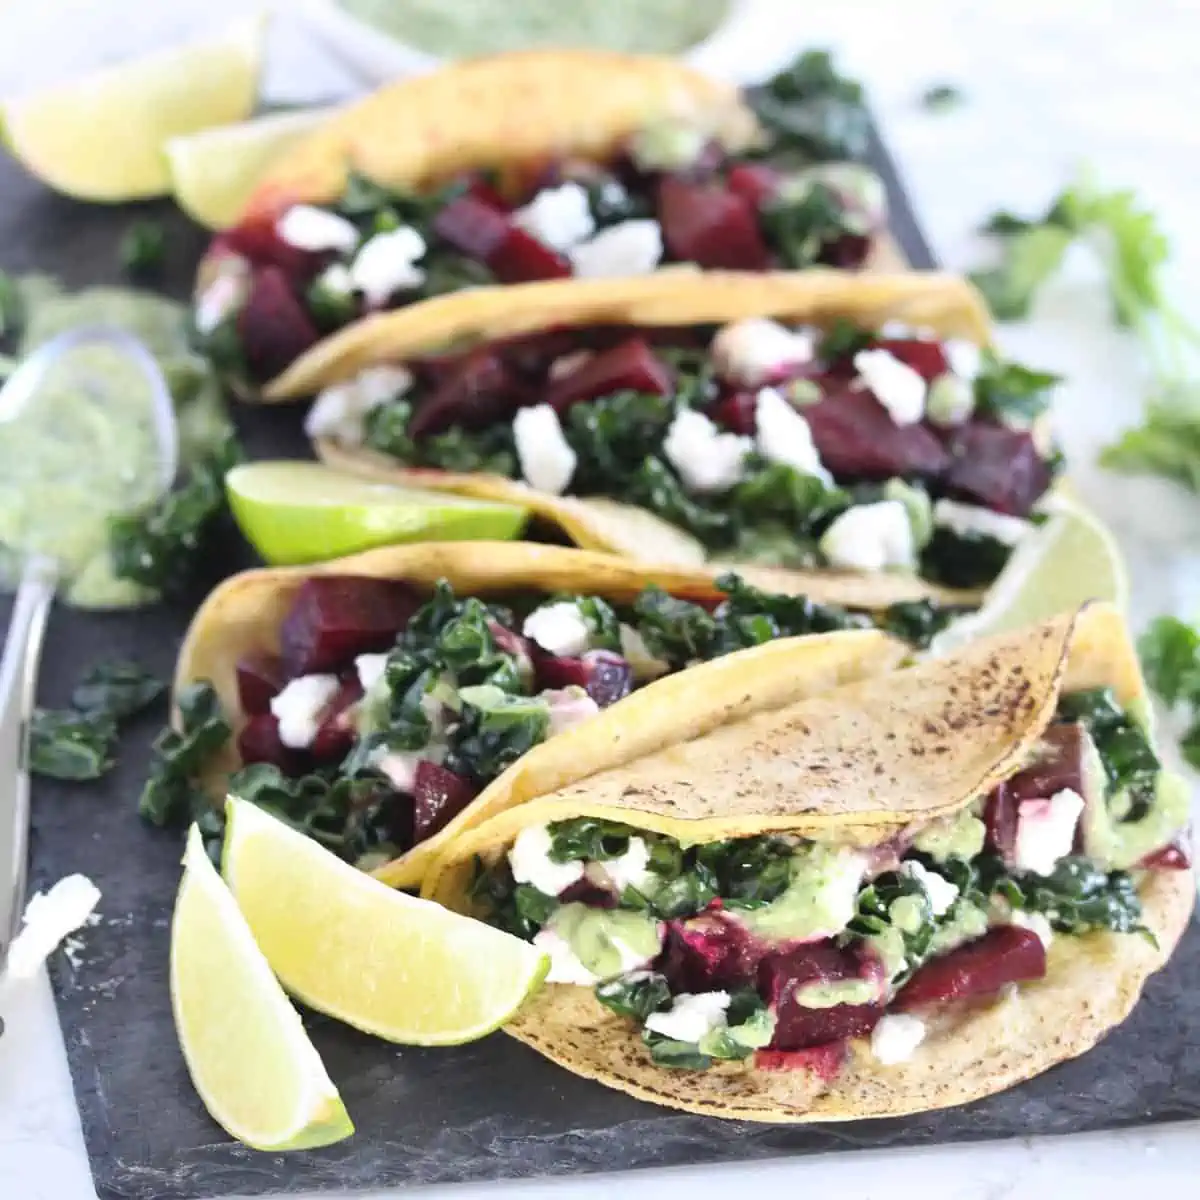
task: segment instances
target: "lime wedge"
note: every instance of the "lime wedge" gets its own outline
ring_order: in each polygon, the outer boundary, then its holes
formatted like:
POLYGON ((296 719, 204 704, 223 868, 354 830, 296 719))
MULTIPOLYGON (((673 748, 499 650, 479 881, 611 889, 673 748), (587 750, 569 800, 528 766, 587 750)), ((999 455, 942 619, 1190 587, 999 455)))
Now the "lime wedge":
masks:
POLYGON ((169 139, 165 147, 175 199, 181 208, 200 224, 214 230, 226 228, 238 220, 263 170, 273 158, 308 134, 326 119, 330 109, 266 116, 238 124, 219 127, 169 139))
POLYGON ((267 563, 285 565, 326 560, 378 546, 426 540, 506 540, 519 536, 527 518, 527 510, 510 505, 369 481, 316 463, 275 461, 244 464, 229 472, 225 480, 231 508, 242 531, 267 563))
POLYGON ((307 1005, 369 1033, 401 1044, 450 1045, 476 1040, 508 1021, 548 973, 548 959, 531 945, 490 926, 390 888, 340 860, 324 848, 249 803, 230 796, 223 873, 260 947, 284 987, 307 1005))
POLYGON ((116 202, 169 193, 172 182, 162 144, 169 138, 216 125, 245 120, 253 109, 256 97, 264 19, 242 21, 220 38, 166 50, 81 77, 59 86, 0 104, 6 144, 32 173, 57 190, 85 200, 116 202))
POLYGON ((1111 602, 1123 611, 1127 608, 1129 585, 1120 551, 1108 529, 1092 514, 1073 501, 1057 500, 1046 523, 1019 546, 990 590, 979 612, 956 622, 935 639, 931 648, 933 654, 941 654, 977 637, 1021 628, 1077 607, 1091 600, 1111 602))
POLYGON ((193 1083, 210 1114, 231 1136, 256 1149, 270 1151, 310 1149, 343 1140, 355 1131, 346 1110, 297 1014, 278 983, 230 893, 206 855, 198 828, 192 825, 184 857, 185 870, 175 906, 170 957, 170 983, 176 1030, 193 1083))

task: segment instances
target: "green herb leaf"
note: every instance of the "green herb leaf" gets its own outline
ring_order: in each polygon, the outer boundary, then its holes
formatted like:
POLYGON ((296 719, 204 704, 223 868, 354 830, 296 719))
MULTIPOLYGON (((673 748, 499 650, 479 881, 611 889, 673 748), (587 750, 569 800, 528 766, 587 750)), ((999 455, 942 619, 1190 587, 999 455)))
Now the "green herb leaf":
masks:
POLYGON ((975 382, 976 416, 991 417, 1010 425, 1029 427, 1050 408, 1054 390, 1062 380, 1057 374, 1030 369, 1019 364, 1000 360, 991 349, 984 349, 980 373, 975 382))
POLYGON ((1005 243, 1003 262, 997 267, 973 273, 969 276, 983 294, 997 320, 1004 321, 1018 320, 1027 316, 1036 293, 1057 271, 1075 235, 1056 226, 1034 225, 1009 237, 1005 243))
POLYGON ((945 112, 961 106, 966 99, 961 89, 954 85, 944 83, 929 87, 922 95, 921 102, 924 108, 932 112, 945 112))
POLYGON ((35 775, 62 780, 78 781, 95 780, 113 767, 117 735, 117 724, 110 713, 35 709, 30 727, 30 769, 35 775))
POLYGON ((72 694, 72 704, 77 710, 102 712, 118 721, 127 719, 158 700, 166 692, 166 685, 134 661, 114 660, 93 665, 83 676, 72 694))
POLYGON ((159 222, 150 220, 138 220, 132 224, 120 241, 119 252, 122 270, 134 278, 148 278, 160 273, 164 265, 166 250, 166 231, 159 222))
POLYGON ((823 251, 846 235, 863 235, 867 230, 862 216, 848 207, 833 188, 821 182, 812 182, 799 196, 789 199, 782 196, 766 204, 759 215, 760 223, 769 247, 779 256, 784 266, 797 270, 819 263, 823 251))
POLYGON ((1157 476, 1177 483, 1194 492, 1200 492, 1200 386, 1180 383, 1166 386, 1150 397, 1145 406, 1143 424, 1124 433, 1118 441, 1102 451, 1099 460, 1102 466, 1121 473, 1157 476))
POLYGON ((1200 633, 1192 626, 1174 617, 1164 616, 1154 620, 1139 640, 1138 650, 1148 683, 1169 706, 1184 700, 1195 708, 1200 700, 1200 633))
POLYGON ((359 307, 358 300, 353 290, 345 290, 332 285, 323 275, 318 275, 309 285, 305 293, 306 308, 320 330, 324 332, 333 332, 357 318, 359 307))
POLYGON ((1131 876, 1122 871, 1104 872, 1084 857, 1067 857, 1060 860, 1051 875, 1017 874, 1005 882, 1003 893, 1015 907, 1046 914, 1056 931, 1073 934, 1083 934, 1099 928, 1119 932, 1140 932, 1145 930, 1140 899, 1131 876))
POLYGON ((657 1065, 671 1069, 690 1070, 705 1070, 712 1066, 712 1058, 701 1051, 695 1043, 689 1043, 666 1038, 659 1034, 643 1029, 642 1036, 651 1058, 657 1065))
POLYGON ((550 823, 551 847, 548 856, 552 861, 561 863, 577 860, 605 861, 621 856, 628 850, 630 839, 634 832, 629 825, 590 817, 550 823))

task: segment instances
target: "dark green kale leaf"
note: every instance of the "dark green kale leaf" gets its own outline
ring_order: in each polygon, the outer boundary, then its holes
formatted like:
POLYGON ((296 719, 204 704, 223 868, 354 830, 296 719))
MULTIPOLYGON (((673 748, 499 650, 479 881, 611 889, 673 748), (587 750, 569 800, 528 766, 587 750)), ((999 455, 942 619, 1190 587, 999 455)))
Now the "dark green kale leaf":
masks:
POLYGON ((516 884, 507 859, 503 858, 488 866, 476 855, 473 876, 467 892, 473 909, 490 923, 524 940, 531 940, 547 923, 559 904, 556 898, 545 894, 528 884, 516 884))
POLYGON ((244 459, 242 450, 235 437, 230 436, 218 449, 198 462, 182 485, 139 512, 114 518, 110 523, 110 553, 116 574, 160 594, 178 593, 190 577, 206 536, 217 519, 226 509, 224 482, 227 472, 244 459))
POLYGON ((426 191, 413 191, 379 185, 357 172, 351 171, 341 198, 334 207, 336 212, 354 221, 366 235, 405 225, 414 226, 429 242, 428 228, 434 216, 452 200, 463 194, 468 186, 464 181, 456 180, 442 187, 426 191))
POLYGON ((358 300, 353 290, 334 287, 320 275, 310 283, 305 292, 305 307, 321 332, 332 332, 351 322, 358 316, 359 306, 358 300))
POLYGON ((642 1037, 652 1060, 659 1066, 672 1069, 689 1070, 706 1070, 712 1066, 712 1056, 702 1052, 696 1044, 671 1039, 643 1028, 642 1037))
POLYGON ((550 823, 551 847, 547 855, 552 861, 561 863, 577 860, 603 861, 621 856, 628 850, 629 842, 635 831, 629 826, 622 823, 594 818, 580 818, 550 823))
POLYGON ((790 637, 872 627, 871 618, 835 605, 818 604, 805 596, 766 592, 751 585, 733 572, 717 577, 716 586, 727 595, 714 612, 714 620, 727 626, 726 643, 737 649, 746 648, 777 637, 790 637), (767 619, 773 632, 768 633, 758 622, 767 619))
POLYGON ((816 530, 850 504, 850 497, 841 489, 815 476, 804 474, 788 464, 766 462, 754 456, 747 464, 747 476, 733 489, 728 498, 728 508, 747 528, 777 522, 791 531, 796 542, 815 544, 816 530))
POLYGON ((210 808, 209 799, 200 785, 200 777, 225 746, 232 732, 223 712, 215 689, 209 681, 201 680, 183 689, 176 699, 180 729, 169 728, 160 733, 153 744, 154 758, 150 774, 139 799, 139 813, 144 819, 158 826, 182 826, 210 808))
POLYGON ((1012 553, 1012 547, 998 539, 973 531, 964 535, 943 526, 935 526, 930 541, 920 553, 920 574, 925 580, 957 588, 980 588, 992 583, 999 575, 1012 553))
POLYGON ((862 217, 847 206, 838 193, 826 183, 814 182, 800 195, 794 198, 779 197, 765 205, 760 214, 760 221, 767 243, 786 267, 801 269, 818 263, 823 251, 846 235, 863 235, 867 230, 862 217))
POLYGON ((920 600, 895 602, 885 610, 879 623, 881 628, 920 649, 927 649, 935 637, 953 621, 974 610, 967 606, 941 605, 931 600, 920 600))
POLYGON ((72 694, 72 705, 78 710, 106 713, 118 721, 131 717, 163 696, 166 690, 166 684, 152 675, 136 662, 125 660, 115 660, 95 664, 85 672, 72 694))
POLYGON ((847 319, 838 317, 824 330, 820 343, 818 355, 822 362, 829 363, 852 359, 858 351, 868 348, 875 336, 872 331, 862 329, 859 325, 847 319))
POLYGON ((138 220, 133 223, 122 238, 119 245, 119 256, 122 270, 134 279, 146 279, 156 276, 162 271, 166 253, 166 232, 160 222, 149 220, 138 220))
POLYGON ((449 749, 446 764, 449 769, 481 785, 491 781, 546 738, 549 728, 549 708, 540 697, 509 696, 491 684, 459 692, 464 702, 461 718, 449 735, 449 749))
POLYGON ((588 196, 589 208, 594 221, 598 228, 604 228, 632 219, 654 217, 653 200, 647 195, 627 189, 619 180, 607 175, 598 178, 583 184, 588 196))
POLYGON ((401 399, 384 403, 370 410, 364 421, 364 444, 368 447, 390 456, 407 465, 416 464, 419 456, 414 442, 407 431, 412 415, 412 406, 409 401, 401 399))
POLYGON ((695 660, 708 661, 718 640, 718 624, 713 614, 701 605, 674 597, 657 587, 649 586, 639 594, 633 605, 634 622, 637 630, 653 656, 666 661, 679 668, 695 660))
POLYGON ((616 652, 621 648, 620 623, 617 613, 605 599, 597 596, 558 597, 572 601, 579 610, 589 632, 589 648, 594 649, 604 649, 616 652))
POLYGON ((778 898, 788 887, 792 878, 791 868, 794 849, 790 843, 780 838, 764 836, 728 840, 701 845, 695 849, 695 861, 709 869, 717 881, 718 893, 729 906, 744 909, 758 908, 778 898))
POLYGON ((1093 689, 1067 693, 1060 698, 1057 713, 1059 719, 1081 722, 1089 732, 1104 767, 1108 784, 1107 793, 1110 798, 1121 792, 1127 793, 1134 805, 1129 818, 1138 819, 1152 803, 1161 765, 1145 730, 1124 711, 1111 689, 1093 689))
POLYGON ((991 349, 984 349, 982 356, 981 369, 975 383, 976 416, 992 417, 1007 423, 1016 423, 1026 427, 1049 410, 1053 397, 1053 390, 1061 381, 1061 377, 1052 373, 1033 370, 1016 363, 1001 361, 991 349))
POLYGON ((626 390, 573 406, 566 411, 563 433, 578 459, 572 489, 579 494, 618 494, 636 472, 646 456, 647 447, 662 445, 678 408, 674 397, 626 390))
POLYGON ((600 1003, 619 1015, 631 1018, 641 1024, 653 1013, 668 1008, 671 1001, 671 992, 665 976, 650 972, 638 972, 631 975, 622 976, 597 984, 595 994, 600 1003))
MULTIPOLYGON (((872 937, 896 928, 904 942, 905 969, 896 979, 904 983, 929 955, 939 922, 934 915, 926 892, 920 881, 912 875, 896 871, 882 873, 859 891, 855 917, 847 924, 847 933, 861 937, 872 937), (919 905, 921 919, 915 928, 900 929, 894 922, 890 907, 902 898, 911 898, 919 905)), ((950 874, 943 865, 929 864, 930 868, 946 875, 950 874)), ((942 919, 953 920, 953 906, 942 919)))
POLYGON ((1105 872, 1083 857, 1072 856, 1061 859, 1050 876, 1021 873, 1011 875, 999 881, 995 890, 1017 908, 1044 913, 1056 931, 1073 934, 1081 934, 1100 929, 1122 932, 1141 932, 1153 942, 1155 936, 1143 925, 1141 902, 1131 876, 1123 871, 1105 872))
POLYGON ((490 270, 482 263, 442 245, 435 245, 429 249, 420 264, 426 277, 417 290, 418 298, 425 299, 453 292, 495 283, 495 278, 490 270))
POLYGON ((690 533, 710 549, 716 549, 728 544, 737 533, 735 517, 724 507, 712 507, 689 495, 676 475, 659 457, 651 455, 645 457, 634 475, 627 480, 626 493, 631 501, 649 509, 657 515, 690 533))
POLYGON ((732 993, 726 1015, 727 1024, 714 1029, 697 1044, 678 1041, 646 1029, 642 1031, 643 1040, 652 1058, 658 1065, 675 1069, 702 1070, 710 1068, 714 1060, 740 1060, 749 1057, 754 1050, 768 1044, 774 1032, 774 1018, 760 997, 752 990, 740 989, 732 993))
POLYGON ((117 725, 111 714, 99 711, 49 710, 39 708, 34 711, 29 733, 30 770, 35 775, 62 780, 84 781, 98 779, 113 766, 117 737, 117 725))
POLYGON ((406 399, 397 399, 376 407, 367 416, 364 423, 364 445, 397 459, 405 465, 430 467, 458 473, 485 473, 513 477, 517 462, 511 426, 503 423, 479 430, 455 428, 415 441, 408 432, 414 406, 406 399))

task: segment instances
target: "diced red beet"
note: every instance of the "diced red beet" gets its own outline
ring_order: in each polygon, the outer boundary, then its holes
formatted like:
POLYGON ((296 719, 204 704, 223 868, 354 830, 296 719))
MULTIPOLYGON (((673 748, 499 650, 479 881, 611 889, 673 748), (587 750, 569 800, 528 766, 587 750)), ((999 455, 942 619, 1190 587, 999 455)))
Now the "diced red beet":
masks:
POLYGON ((727 394, 718 400, 712 409, 710 415, 713 421, 723 428, 745 436, 753 436, 756 430, 756 416, 757 396, 755 392, 745 391, 735 391, 727 394))
POLYGON ((949 370, 948 362, 941 344, 937 341, 912 338, 881 338, 873 341, 871 348, 886 351, 919 373, 926 382, 931 382, 949 370))
POLYGON ((512 225, 501 244, 485 259, 486 264, 500 282, 510 284, 571 277, 572 271, 571 264, 566 258, 521 228, 512 225))
POLYGON ((238 733, 237 746, 243 764, 266 763, 275 765, 286 775, 298 775, 302 768, 302 757, 283 744, 280 738, 278 720, 273 714, 267 712, 252 716, 238 733))
POLYGON ((549 385, 542 400, 560 413, 576 403, 625 390, 661 395, 669 394, 673 386, 670 371, 654 354, 645 340, 640 337, 634 337, 609 350, 594 354, 577 368, 549 385))
POLYGON ((983 817, 986 830, 986 844, 989 849, 1000 855, 1004 862, 1011 867, 1013 863, 1018 825, 1018 807, 1006 780, 998 785, 988 795, 984 808, 983 817))
POLYGON ((277 656, 264 653, 253 652, 241 657, 236 664, 236 676, 240 706, 245 714, 254 715, 268 712, 271 699, 281 691, 286 681, 282 660, 277 656))
POLYGON ((846 233, 822 245, 816 258, 820 264, 845 270, 859 269, 866 261, 872 248, 872 239, 866 235, 846 233))
POLYGON ((387 650, 422 602, 422 597, 404 582, 351 576, 319 575, 305 580, 298 590, 280 630, 281 654, 288 678, 312 673, 339 670, 358 654, 387 650))
POLYGON ((938 476, 948 465, 949 456, 936 436, 920 424, 897 426, 877 399, 867 391, 854 389, 845 381, 826 375, 819 380, 824 396, 818 403, 803 406, 803 415, 809 424, 815 445, 824 464, 836 477, 869 480, 885 480, 896 476, 930 478, 938 476))
POLYGON ((696 263, 704 268, 764 271, 771 266, 771 256, 761 233, 754 208, 744 197, 718 183, 696 183, 674 175, 661 179, 658 190, 657 213, 667 248, 676 260, 696 263))
POLYGON ((581 657, 553 656, 534 648, 534 663, 537 682, 540 689, 558 689, 573 686, 586 688, 588 680, 588 671, 581 657))
POLYGON ((945 487, 959 498, 1007 515, 1026 516, 1051 483, 1051 469, 1038 452, 1030 433, 982 421, 973 421, 955 431, 948 445, 951 460, 944 478, 945 487))
POLYGON ((451 427, 482 428, 505 418, 518 406, 522 394, 517 380, 496 354, 487 347, 480 347, 463 358, 434 391, 418 407, 409 424, 409 433, 415 440, 441 432, 451 427))
POLYGON ((434 216, 431 227, 434 233, 453 248, 480 262, 485 262, 504 241, 513 226, 506 213, 473 195, 463 195, 452 200, 434 216))
POLYGON ((774 1008, 777 1026, 769 1048, 785 1050, 802 1049, 869 1033, 885 1011, 883 995, 886 982, 881 962, 873 953, 837 947, 831 940, 797 946, 765 955, 759 963, 757 978, 759 992, 774 1008), (798 994, 803 987, 855 982, 868 981, 876 991, 877 999, 868 1003, 811 1007, 801 1004, 798 994))
POLYGON ((438 832, 467 806, 477 793, 471 782, 447 768, 423 759, 416 767, 413 801, 413 833, 415 842, 420 843, 438 832))
POLYGON ((586 691, 599 708, 606 708, 629 694, 633 689, 633 673, 631 665, 623 656, 607 650, 595 650, 584 653, 583 664, 587 674, 586 691))
POLYGON ((340 761, 351 750, 356 732, 351 710, 363 697, 363 688, 356 674, 345 678, 321 715, 317 732, 310 748, 311 757, 322 763, 340 761))
POLYGON ((585 877, 572 884, 558 895, 559 903, 581 903, 588 907, 606 909, 612 909, 618 906, 618 896, 610 889, 598 886, 585 877))
POLYGON ((277 266, 267 266, 255 271, 249 296, 237 319, 237 326, 247 367, 255 379, 269 379, 280 373, 319 339, 319 332, 295 294, 285 272, 277 266))
POLYGON ((308 251, 291 245, 280 237, 277 230, 277 221, 284 209, 274 208, 254 213, 236 226, 217 235, 209 253, 227 249, 246 258, 257 267, 277 267, 283 271, 291 283, 298 284, 312 277, 330 257, 328 253, 308 251))
POLYGON ((760 210, 765 202, 777 193, 782 177, 781 172, 769 165, 752 163, 739 163, 729 170, 726 181, 729 189, 747 201, 755 211, 760 210))
POLYGON ((783 1071, 804 1070, 815 1074, 825 1082, 831 1082, 838 1077, 847 1057, 848 1045, 846 1041, 837 1041, 800 1050, 761 1049, 755 1052, 753 1059, 754 1069, 764 1071, 783 1071))
POLYGON ((1013 925, 995 927, 983 936, 925 964, 915 973, 896 998, 895 1008, 907 1009, 994 993, 1007 984, 1042 978, 1047 970, 1045 945, 1034 931, 1013 925))
POLYGON ((510 206, 494 185, 482 176, 478 176, 472 180, 467 189, 467 195, 500 212, 507 212, 510 206))
POLYGON ((690 919, 670 921, 665 941, 663 957, 659 968, 669 982, 673 992, 699 992, 755 987, 759 961, 770 948, 735 920, 717 912, 710 912, 690 919))
POLYGON ((1185 833, 1175 841, 1145 857, 1137 866, 1144 869, 1185 870, 1191 868, 1192 858, 1190 840, 1185 833))

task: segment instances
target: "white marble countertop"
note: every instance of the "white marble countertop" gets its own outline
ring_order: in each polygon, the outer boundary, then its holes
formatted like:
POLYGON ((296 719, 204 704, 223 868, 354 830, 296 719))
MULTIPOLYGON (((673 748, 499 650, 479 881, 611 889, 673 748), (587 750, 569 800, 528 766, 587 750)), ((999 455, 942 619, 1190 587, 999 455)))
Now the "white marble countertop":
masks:
MULTIPOLYGON (((819 6, 788 0, 751 0, 764 11, 761 29, 731 61, 731 75, 755 78, 800 45, 833 45, 844 66, 868 81, 876 112, 921 220, 941 260, 952 269, 978 265, 984 250, 970 231, 995 206, 1037 212, 1082 162, 1093 165, 1106 183, 1132 185, 1158 213, 1173 240, 1176 300, 1200 321, 1200 176, 1195 169, 1200 143, 1200 80, 1193 57, 1200 42, 1200 7, 1195 0, 1145 0, 1137 6, 1112 0, 1017 0, 985 5, 966 0, 868 0, 819 6), (930 116, 916 101, 924 87, 947 80, 963 87, 967 102, 955 112, 930 116)), ((621 1178, 622 1193, 631 1199, 716 1196, 753 1179, 756 1188, 834 1191, 843 1200, 1089 1196, 1090 1200, 1121 1200, 1193 1181, 1200 1158, 1200 1123, 1093 1136, 832 1156, 728 1167, 646 1172, 621 1178)), ((1111 326, 1091 265, 1080 255, 1045 294, 1030 324, 1001 331, 1008 351, 1068 376, 1057 415, 1080 492, 1117 531, 1134 573, 1134 625, 1167 608, 1193 615, 1200 610, 1200 501, 1157 483, 1103 475, 1092 465, 1096 449, 1137 415, 1141 374, 1134 349, 1111 326)), ((86 1200, 94 1196, 52 1000, 44 976, 0 996, 8 1032, 0 1041, 0 1197, 4 1200, 86 1200)), ((247 8, 238 0, 43 0, 37 5, 0 4, 0 92, 6 93, 212 27, 247 8)), ((282 15, 273 31, 265 89, 272 100, 324 99, 352 90, 353 82, 282 15)), ((524 1197, 598 1198, 611 1192, 612 1176, 580 1180, 441 1188, 447 1198, 518 1191, 524 1197)))

